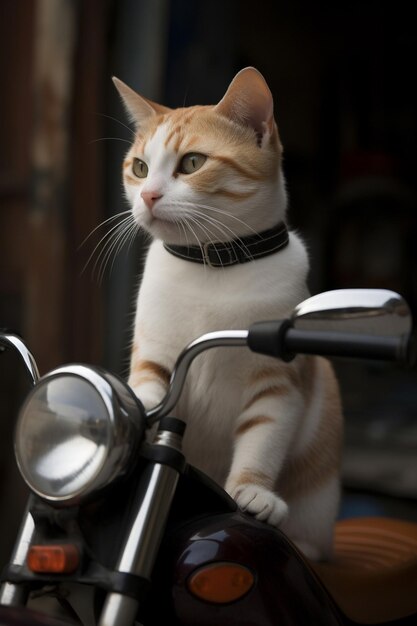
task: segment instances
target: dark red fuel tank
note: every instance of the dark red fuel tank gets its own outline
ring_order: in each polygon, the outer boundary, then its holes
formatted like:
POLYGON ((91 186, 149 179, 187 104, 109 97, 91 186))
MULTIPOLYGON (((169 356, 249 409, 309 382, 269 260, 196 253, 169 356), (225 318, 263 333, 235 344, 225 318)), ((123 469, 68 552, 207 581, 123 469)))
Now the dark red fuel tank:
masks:
POLYGON ((164 587, 171 586, 170 606, 175 616, 173 623, 185 626, 301 626, 339 626, 344 623, 328 595, 302 557, 280 531, 239 512, 235 511, 199 519, 173 528, 166 539, 163 551, 164 557, 162 577, 159 582, 164 587), (189 590, 189 580, 203 565, 216 562, 241 564, 254 574, 254 584, 246 594, 238 600, 224 604, 217 604, 199 599, 189 590))

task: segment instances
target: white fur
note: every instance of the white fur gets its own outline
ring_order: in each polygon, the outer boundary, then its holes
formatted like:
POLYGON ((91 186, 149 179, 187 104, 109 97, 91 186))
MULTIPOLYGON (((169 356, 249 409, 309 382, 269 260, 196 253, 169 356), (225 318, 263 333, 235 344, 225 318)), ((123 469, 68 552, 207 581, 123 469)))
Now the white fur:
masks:
MULTIPOLYGON (((205 267, 175 258, 166 251, 160 241, 155 241, 150 248, 138 300, 136 322, 142 359, 155 360, 171 370, 180 351, 196 337, 213 330, 246 328, 254 321, 285 318, 296 304, 308 296, 305 282, 308 266, 305 248, 299 238, 292 232, 289 246, 279 253, 254 262, 221 270, 205 267)), ((303 415, 304 406, 298 390, 282 398, 266 398, 245 413, 240 413, 248 375, 261 363, 274 363, 273 359, 253 354, 243 348, 212 349, 197 359, 190 370, 185 390, 175 413, 188 421, 184 449, 188 461, 204 471, 234 494, 233 487, 228 485, 228 477, 238 474, 240 469, 249 468, 278 476, 280 468, 289 451, 301 451, 307 447, 318 426, 320 415, 320 377, 316 382, 316 398, 310 408, 311 420, 303 415), (240 421, 259 413, 280 416, 276 423, 254 428, 241 437, 236 448, 233 433, 240 421)), ((285 530, 308 556, 314 558, 327 557, 331 550, 332 525, 337 510, 338 498, 337 481, 333 476, 329 485, 290 504, 290 516, 286 505, 278 495, 251 484, 238 494, 237 501, 242 508, 275 525, 283 524, 285 530)), ((160 402, 166 390, 158 380, 135 390, 148 409, 160 402)))

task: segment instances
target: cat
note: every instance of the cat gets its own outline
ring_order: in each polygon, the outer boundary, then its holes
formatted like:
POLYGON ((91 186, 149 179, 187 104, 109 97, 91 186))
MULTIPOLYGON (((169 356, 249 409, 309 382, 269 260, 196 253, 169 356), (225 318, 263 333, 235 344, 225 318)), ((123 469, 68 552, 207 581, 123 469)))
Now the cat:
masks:
MULTIPOLYGON (((273 111, 273 98, 264 77, 251 66, 238 72, 218 105, 171 109, 143 98, 117 78, 113 79, 135 129, 135 138, 123 164, 124 189, 136 223, 153 236, 137 301, 129 384, 148 410, 159 403, 166 392, 175 361, 183 347, 202 334, 221 329, 245 329, 254 321, 287 318, 295 305, 309 296, 306 281, 309 265, 306 249, 299 235, 285 229, 287 197, 282 167, 282 148, 273 111), (266 242, 267 250, 257 250, 258 241, 266 242), (229 264, 228 259, 235 256, 244 261, 229 264)), ((309 559, 320 560, 331 558, 334 522, 339 504, 339 474, 342 420, 338 386, 330 364, 323 357, 299 356, 289 364, 239 348, 215 348, 198 357, 191 367, 176 414, 187 421, 184 450, 187 460, 221 484, 243 510, 270 524, 281 528, 309 559)))

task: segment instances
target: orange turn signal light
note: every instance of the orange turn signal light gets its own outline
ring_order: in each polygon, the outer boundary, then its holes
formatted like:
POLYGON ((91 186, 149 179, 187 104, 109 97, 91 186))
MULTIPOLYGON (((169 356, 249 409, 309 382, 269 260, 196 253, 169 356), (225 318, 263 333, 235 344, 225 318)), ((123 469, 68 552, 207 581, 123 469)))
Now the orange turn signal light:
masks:
POLYGON ((27 559, 27 565, 28 569, 35 573, 66 574, 72 573, 78 568, 80 561, 80 554, 76 545, 70 544, 56 544, 52 545, 34 545, 29 548, 27 559))
POLYGON ((252 572, 247 568, 239 564, 227 562, 216 562, 202 567, 191 575, 187 582, 188 587, 192 594, 200 599, 211 603, 224 604, 235 601, 243 597, 253 586, 255 582, 255 578, 252 572))

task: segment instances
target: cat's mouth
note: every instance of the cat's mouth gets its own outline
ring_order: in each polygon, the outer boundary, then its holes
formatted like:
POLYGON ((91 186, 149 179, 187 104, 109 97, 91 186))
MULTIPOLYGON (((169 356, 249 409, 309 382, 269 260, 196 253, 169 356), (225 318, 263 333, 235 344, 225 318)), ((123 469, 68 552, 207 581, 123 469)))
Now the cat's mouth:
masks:
POLYGON ((235 234, 231 227, 223 226, 220 222, 212 224, 211 222, 203 221, 201 217, 194 214, 182 212, 171 206, 168 208, 162 206, 155 206, 152 211, 147 210, 135 212, 135 218, 138 224, 143 228, 155 239, 162 240, 164 243, 174 245, 197 246, 220 241, 227 241, 235 238, 235 234))
MULTIPOLYGON (((144 229, 155 239, 162 240, 165 244, 184 245, 191 241, 192 235, 178 212, 174 207, 157 202, 150 210, 140 204, 133 212, 136 222, 144 229)), ((197 243, 194 238, 194 243, 197 243)))
POLYGON ((162 215, 155 211, 153 212, 148 211, 142 218, 137 220, 140 226, 141 226, 155 239, 159 239, 167 243, 177 243, 184 240, 181 237, 181 230, 182 230, 179 219, 171 215, 162 214, 162 215))
POLYGON ((199 245, 205 242, 207 238, 203 230, 195 222, 191 227, 187 220, 183 220, 178 216, 164 216, 149 214, 146 218, 140 225, 155 239, 162 240, 164 243, 172 245, 199 245))

